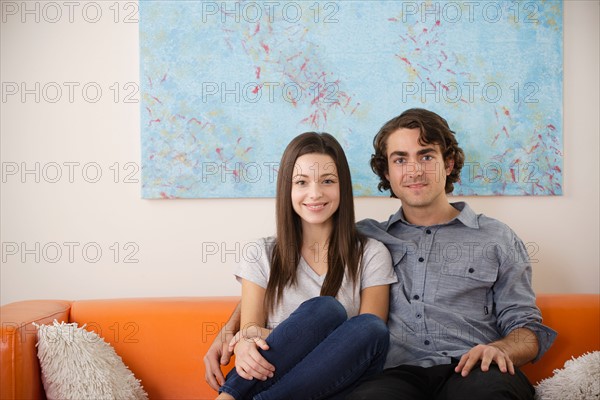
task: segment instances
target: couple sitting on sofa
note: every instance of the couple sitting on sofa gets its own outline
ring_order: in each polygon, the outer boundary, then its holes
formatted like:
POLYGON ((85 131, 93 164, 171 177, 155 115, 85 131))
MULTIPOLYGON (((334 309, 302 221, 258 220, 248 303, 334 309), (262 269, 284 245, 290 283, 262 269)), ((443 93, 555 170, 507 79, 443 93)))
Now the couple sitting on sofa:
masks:
POLYGON ((540 357, 551 345, 557 333, 542 324, 531 285, 531 268, 525 246, 512 230, 499 221, 474 213, 466 203, 449 203, 447 194, 452 192, 464 162, 464 155, 445 119, 425 109, 410 109, 385 124, 375 137, 371 167, 381 180, 378 186, 401 200, 403 206, 387 222, 361 221, 355 229, 350 171, 341 145, 327 133, 304 133, 292 140, 283 154, 277 180, 276 216, 277 236, 261 240, 256 252, 235 268, 242 285, 242 301, 205 356, 206 380, 219 394, 218 399, 423 399, 432 398, 533 399, 534 389, 518 367, 540 357), (219 365, 227 363, 234 352, 236 367, 224 379, 219 365))

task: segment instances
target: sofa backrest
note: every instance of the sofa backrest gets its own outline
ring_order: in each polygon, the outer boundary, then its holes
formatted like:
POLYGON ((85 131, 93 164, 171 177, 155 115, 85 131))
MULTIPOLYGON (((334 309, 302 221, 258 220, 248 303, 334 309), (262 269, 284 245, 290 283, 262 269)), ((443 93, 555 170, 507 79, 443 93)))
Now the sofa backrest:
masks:
POLYGON ((163 298, 98 300, 76 301, 71 306, 70 321, 88 325, 86 329, 95 331, 114 347, 117 353, 140 381, 151 399, 213 399, 217 395, 205 382, 203 357, 214 338, 237 304, 239 298, 207 298, 163 298))
POLYGON ((534 385, 544 378, 552 376, 554 370, 562 368, 565 362, 573 357, 577 357, 587 352, 600 350, 600 295, 596 294, 538 294, 537 299, 537 304, 541 311, 544 324, 556 330, 558 334, 553 346, 547 351, 545 355, 534 364, 530 363, 522 367, 523 371, 534 385))

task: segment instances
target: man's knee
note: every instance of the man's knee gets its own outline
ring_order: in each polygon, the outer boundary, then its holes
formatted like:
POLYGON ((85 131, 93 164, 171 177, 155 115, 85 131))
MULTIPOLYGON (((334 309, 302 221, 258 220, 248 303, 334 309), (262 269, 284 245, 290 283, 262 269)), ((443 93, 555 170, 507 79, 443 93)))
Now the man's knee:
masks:
POLYGON ((364 385, 361 385, 346 397, 346 400, 362 400, 385 399, 390 399, 389 393, 386 391, 368 384, 364 385))
POLYGON ((501 372, 494 363, 487 372, 481 371, 479 366, 471 371, 467 377, 463 377, 458 374, 448 381, 447 386, 447 393, 449 398, 456 399, 465 399, 482 398, 532 400, 535 392, 534 389, 523 373, 516 369, 515 375, 501 372))

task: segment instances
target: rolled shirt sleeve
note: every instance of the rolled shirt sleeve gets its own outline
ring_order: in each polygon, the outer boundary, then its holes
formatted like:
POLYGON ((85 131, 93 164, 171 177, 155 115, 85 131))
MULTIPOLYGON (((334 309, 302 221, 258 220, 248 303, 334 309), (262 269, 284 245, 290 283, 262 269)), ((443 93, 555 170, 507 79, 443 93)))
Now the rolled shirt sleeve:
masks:
POLYGON ((506 245, 497 247, 495 256, 499 261, 499 270, 498 279, 494 286, 494 302, 496 310, 498 329, 504 337, 517 328, 526 328, 532 331, 537 337, 539 348, 538 353, 533 362, 537 361, 549 348, 557 336, 555 331, 542 324, 542 315, 535 303, 535 295, 532 288, 532 271, 531 264, 526 247, 520 238, 511 230, 507 228, 506 233, 506 245))

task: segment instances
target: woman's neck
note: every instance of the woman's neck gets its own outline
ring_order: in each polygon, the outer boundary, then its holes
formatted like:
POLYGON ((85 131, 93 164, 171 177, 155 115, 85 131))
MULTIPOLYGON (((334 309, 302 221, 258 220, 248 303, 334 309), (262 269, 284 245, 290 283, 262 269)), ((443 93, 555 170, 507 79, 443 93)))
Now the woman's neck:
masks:
POLYGON ((329 241, 333 227, 332 224, 314 226, 316 225, 303 226, 303 240, 301 253, 304 259, 317 274, 322 275, 327 272, 327 265, 329 241))
POLYGON ((318 225, 310 224, 303 224, 302 228, 303 248, 307 246, 312 247, 317 245, 320 247, 325 247, 328 245, 329 241, 333 228, 332 224, 329 220, 327 223, 318 225))

